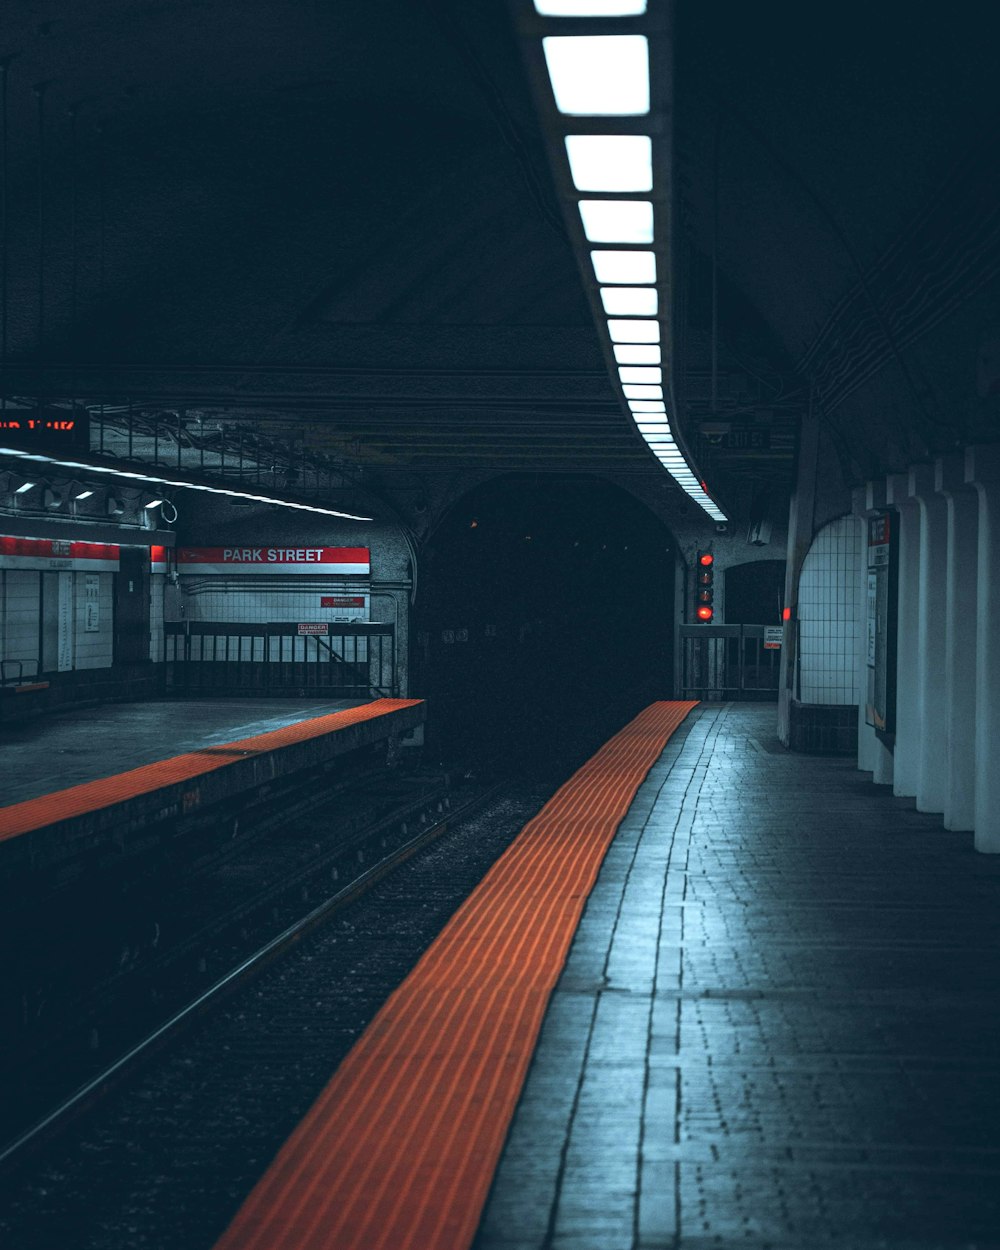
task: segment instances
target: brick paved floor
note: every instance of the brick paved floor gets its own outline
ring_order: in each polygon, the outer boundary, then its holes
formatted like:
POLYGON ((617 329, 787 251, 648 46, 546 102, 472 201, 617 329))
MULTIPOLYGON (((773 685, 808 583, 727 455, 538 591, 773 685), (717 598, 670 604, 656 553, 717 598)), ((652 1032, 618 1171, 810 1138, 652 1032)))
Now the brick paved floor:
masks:
POLYGON ((477 1240, 476 1250, 675 1250, 844 1247, 848 1250, 985 1250, 1000 1247, 1000 858, 975 855, 969 835, 953 834, 842 760, 788 755, 774 740, 774 705, 706 705, 691 717, 648 777, 609 852, 557 989, 477 1240))

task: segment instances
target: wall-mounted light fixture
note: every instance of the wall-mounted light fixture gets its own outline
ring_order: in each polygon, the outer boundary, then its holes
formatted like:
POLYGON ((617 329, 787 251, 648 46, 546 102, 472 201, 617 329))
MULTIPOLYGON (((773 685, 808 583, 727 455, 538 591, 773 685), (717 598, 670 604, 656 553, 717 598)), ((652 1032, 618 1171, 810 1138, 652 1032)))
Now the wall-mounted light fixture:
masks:
MULTIPOLYGON (((181 480, 151 473, 145 473, 131 469, 118 469, 106 465, 92 464, 3 447, 0 453, 21 463, 41 464, 85 473, 89 477, 96 475, 113 479, 123 485, 131 484, 165 486, 272 505, 291 510, 358 521, 372 521, 372 516, 355 514, 321 506, 283 499, 248 491, 181 480)), ((109 515, 120 515, 124 510, 123 506, 117 513, 109 511, 109 515)), ((24 489, 30 489, 32 481, 24 489)))

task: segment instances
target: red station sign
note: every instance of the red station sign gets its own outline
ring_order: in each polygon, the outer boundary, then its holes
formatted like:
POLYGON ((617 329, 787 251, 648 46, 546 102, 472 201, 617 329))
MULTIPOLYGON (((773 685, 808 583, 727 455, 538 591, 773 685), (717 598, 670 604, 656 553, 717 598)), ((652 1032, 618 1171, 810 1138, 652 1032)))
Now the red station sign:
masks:
POLYGON ((176 553, 177 570, 182 574, 223 574, 232 575, 291 574, 322 575, 327 574, 352 575, 368 575, 370 571, 370 550, 366 547, 340 547, 264 545, 248 546, 179 548, 176 553))
POLYGON ((119 565, 120 545, 61 539, 41 539, 0 536, 0 569, 36 569, 105 572, 117 572, 119 565))

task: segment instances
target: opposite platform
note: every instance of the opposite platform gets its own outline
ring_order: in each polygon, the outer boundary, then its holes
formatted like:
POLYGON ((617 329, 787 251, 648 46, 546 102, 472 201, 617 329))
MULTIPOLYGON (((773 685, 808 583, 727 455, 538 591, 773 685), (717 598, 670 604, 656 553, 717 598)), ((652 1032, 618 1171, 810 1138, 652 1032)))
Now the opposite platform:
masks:
POLYGON ((424 721, 425 707, 421 700, 383 699, 323 716, 302 719, 251 737, 209 746, 0 808, 0 856, 7 875, 18 869, 32 871, 71 862, 107 843, 126 853, 130 840, 140 841, 151 829, 211 811, 217 804, 256 794, 264 787, 321 769, 340 756, 409 731, 424 721))
POLYGON ((338 700, 243 698, 164 699, 100 704, 88 707, 64 708, 17 722, 10 720, 0 723, 0 755, 4 767, 0 779, 0 806, 6 806, 200 749, 220 745, 360 705, 368 700, 338 700))

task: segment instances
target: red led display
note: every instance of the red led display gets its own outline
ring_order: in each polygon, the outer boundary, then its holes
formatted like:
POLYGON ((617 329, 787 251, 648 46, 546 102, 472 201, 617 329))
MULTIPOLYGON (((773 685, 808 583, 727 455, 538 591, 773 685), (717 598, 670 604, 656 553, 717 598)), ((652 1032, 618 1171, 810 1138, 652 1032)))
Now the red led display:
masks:
POLYGON ((9 406, 0 410, 0 447, 4 446, 25 449, 35 448, 45 450, 71 449, 89 450, 89 416, 85 410, 14 409, 9 406))

